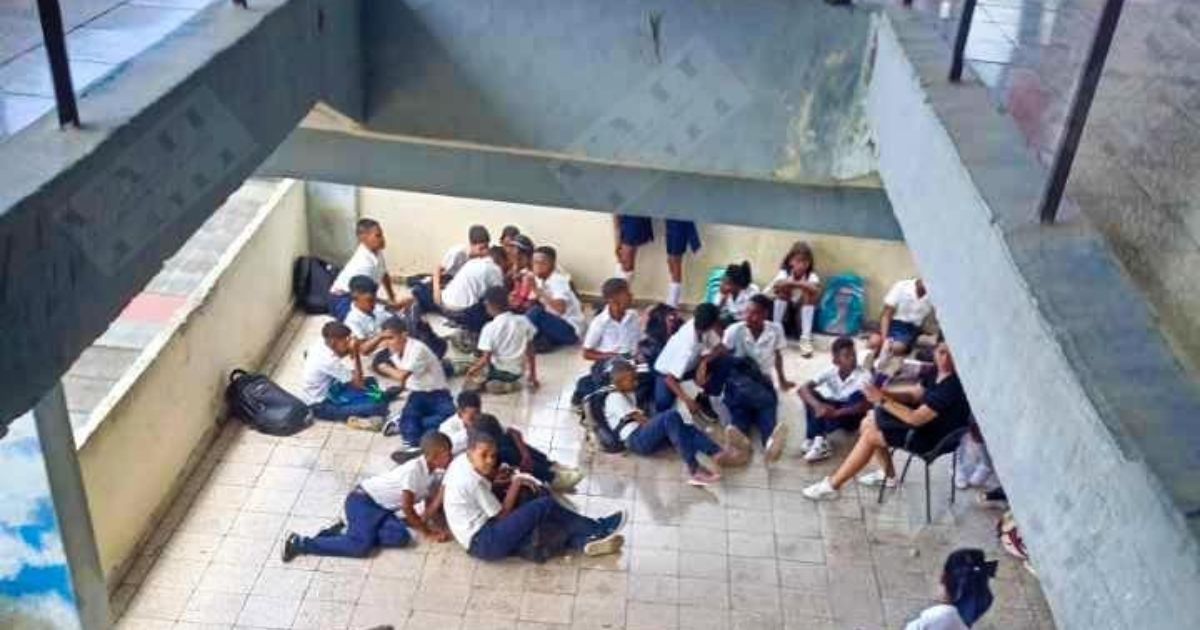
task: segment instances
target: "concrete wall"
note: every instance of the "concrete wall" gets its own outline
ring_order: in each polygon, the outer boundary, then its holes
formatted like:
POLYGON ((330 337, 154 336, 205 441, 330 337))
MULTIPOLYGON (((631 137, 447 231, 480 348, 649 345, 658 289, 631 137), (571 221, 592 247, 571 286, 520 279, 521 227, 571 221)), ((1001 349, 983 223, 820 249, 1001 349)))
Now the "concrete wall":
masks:
MULTIPOLYGON (((597 294, 600 284, 612 274, 615 267, 612 216, 600 213, 360 187, 359 206, 360 214, 381 220, 388 238, 387 260, 393 272, 407 274, 432 271, 449 245, 465 242, 467 226, 477 222, 488 226, 496 239, 503 225, 516 224, 536 241, 557 247, 561 265, 570 272, 580 292, 597 294)), ((764 285, 773 275, 784 253, 796 239, 806 239, 814 246, 819 272, 826 275, 841 271, 853 271, 867 278, 868 313, 872 315, 880 308, 883 292, 896 280, 916 274, 914 264, 904 243, 721 225, 701 225, 700 230, 704 245, 698 255, 685 258, 685 302, 701 300, 709 268, 749 259, 757 282, 764 285)), ((638 297, 659 299, 665 296, 667 277, 661 222, 656 222, 658 241, 640 250, 634 291, 638 297)))
POLYGON ((236 367, 255 367, 262 360, 292 310, 291 267, 293 258, 308 251, 308 235, 302 183, 286 181, 205 280, 204 286, 191 296, 189 305, 145 352, 116 387, 127 389, 107 411, 97 408, 95 428, 78 449, 103 569, 111 580, 133 556, 141 539, 161 516, 196 457, 207 447, 223 407, 223 393, 229 371, 236 367))

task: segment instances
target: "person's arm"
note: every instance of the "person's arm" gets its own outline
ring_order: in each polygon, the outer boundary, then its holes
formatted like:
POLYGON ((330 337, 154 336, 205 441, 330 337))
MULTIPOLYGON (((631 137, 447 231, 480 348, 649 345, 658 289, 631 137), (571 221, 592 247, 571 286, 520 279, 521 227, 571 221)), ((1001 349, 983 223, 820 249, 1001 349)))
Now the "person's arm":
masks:
POLYGON ((419 532, 424 536, 436 541, 442 542, 448 539, 447 533, 430 526, 425 517, 417 513, 415 506, 415 496, 413 492, 409 490, 405 490, 402 494, 402 499, 401 508, 406 524, 411 528, 419 532))
POLYGON ((793 286, 798 289, 811 298, 819 296, 821 288, 820 282, 800 281, 792 281, 793 286))
POLYGON ((484 351, 468 369, 465 375, 473 377, 478 375, 480 371, 484 369, 490 363, 491 355, 491 351, 484 351))
POLYGON ((852 404, 836 408, 831 407, 830 412, 827 417, 835 418, 852 417, 859 417, 863 416, 871 409, 872 405, 866 398, 861 398, 852 404))
POLYGON ((412 373, 411 371, 402 369, 397 367, 390 361, 384 361, 377 366, 377 371, 384 376, 397 382, 399 387, 404 388, 408 379, 412 373))
POLYGON ((927 405, 923 404, 916 408, 911 407, 892 398, 882 390, 872 385, 866 385, 863 392, 868 401, 878 406, 885 411, 902 422, 913 427, 919 427, 928 423, 937 417, 937 412, 927 405))
POLYGON ((526 356, 528 368, 528 373, 527 380, 528 386, 532 389, 537 389, 540 385, 537 374, 537 365, 536 354, 532 343, 526 343, 526 356))
POLYGON ((785 372, 782 352, 776 349, 775 354, 775 368, 779 382, 779 388, 784 391, 789 390, 795 386, 795 384, 787 379, 785 372))
POLYGON ((517 506, 520 494, 520 490, 523 484, 520 480, 514 480, 509 485, 504 499, 502 503, 501 510, 498 517, 502 519, 509 515, 517 506))
POLYGON ((432 277, 432 298, 434 303, 440 306, 442 303, 442 275, 439 270, 436 269, 432 277))
POLYGON ((829 417, 833 411, 832 406, 822 401, 817 397, 814 388, 816 384, 812 381, 808 382, 798 389, 798 395, 806 405, 812 408, 819 418, 829 417))
POLYGON ((531 286, 532 294, 536 300, 556 314, 561 315, 565 313, 567 306, 567 300, 555 298, 553 294, 546 288, 538 288, 535 283, 531 286))
POLYGON ((396 296, 391 276, 385 272, 382 277, 382 284, 389 303, 393 304, 396 303, 396 296))
POLYGON ((664 382, 667 388, 675 395, 678 400, 682 401, 690 413, 694 416, 698 415, 702 412, 697 401, 686 392, 677 378, 673 375, 668 373, 664 375, 664 382))
POLYGON ((592 361, 592 362, 606 359, 617 356, 617 353, 605 352, 589 348, 583 348, 582 353, 583 358, 588 361, 592 361))
POLYGON ((363 339, 354 339, 360 354, 372 354, 385 339, 384 335, 381 334, 363 339))
POLYGON ((351 384, 353 387, 361 389, 364 384, 364 377, 361 356, 356 348, 352 346, 351 351, 352 364, 353 366, 352 371, 351 384))
POLYGON ((529 448, 525 442, 520 431, 514 428, 508 428, 508 432, 516 447, 520 456, 520 461, 518 467, 521 471, 528 473, 532 471, 533 460, 529 448))

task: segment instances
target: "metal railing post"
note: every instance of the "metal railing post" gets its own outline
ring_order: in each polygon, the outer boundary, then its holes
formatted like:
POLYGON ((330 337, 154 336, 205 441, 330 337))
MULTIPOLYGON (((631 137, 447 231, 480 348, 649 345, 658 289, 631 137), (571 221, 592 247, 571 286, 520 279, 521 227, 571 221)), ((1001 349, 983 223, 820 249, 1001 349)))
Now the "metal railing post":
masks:
POLYGON ((965 0, 963 5, 954 45, 952 63, 949 75, 950 82, 959 82, 962 76, 965 50, 970 31, 977 0, 965 0))
POLYGON ((1122 11, 1124 0, 1106 0, 1078 83, 1072 97, 1063 129, 1043 194, 1039 211, 1040 221, 1044 224, 1054 223, 1090 109, 1122 11))
POLYGON ((60 126, 72 125, 78 127, 80 123, 76 101, 71 78, 61 10, 58 0, 37 0, 38 11, 46 50, 48 55, 60 126))

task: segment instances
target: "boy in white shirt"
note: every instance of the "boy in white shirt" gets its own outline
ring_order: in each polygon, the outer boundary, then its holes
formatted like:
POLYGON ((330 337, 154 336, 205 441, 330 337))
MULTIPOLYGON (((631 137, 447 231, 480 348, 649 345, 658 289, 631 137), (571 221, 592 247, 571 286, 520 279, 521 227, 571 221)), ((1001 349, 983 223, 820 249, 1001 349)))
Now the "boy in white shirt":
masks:
POLYGON ((516 476, 511 479, 502 502, 492 491, 493 480, 501 476, 495 439, 489 433, 477 432, 472 434, 467 452, 455 458, 448 468, 443 484, 443 507, 451 533, 469 555, 484 560, 499 560, 517 553, 533 532, 540 527, 549 526, 566 534, 565 551, 580 551, 589 556, 617 553, 625 541, 618 532, 625 525, 625 515, 622 511, 600 519, 585 517, 562 507, 553 496, 543 494, 518 506, 523 486, 538 492, 538 484, 516 476))
POLYGON ((377 431, 388 411, 388 395, 381 391, 373 378, 363 378, 361 358, 354 346, 349 328, 344 323, 329 321, 322 327, 322 341, 307 351, 302 372, 302 396, 317 419, 345 422, 352 428, 377 431), (351 357, 352 367, 347 367, 343 360, 351 357))
POLYGON ((383 335, 390 352, 390 360, 379 364, 377 368, 381 374, 396 381, 401 389, 409 391, 406 403, 400 413, 387 422, 383 428, 384 436, 400 434, 407 448, 414 450, 425 433, 436 430, 445 418, 454 413, 455 409, 442 362, 428 346, 419 340, 409 336, 406 321, 394 317, 384 322, 383 335))
POLYGON ((484 294, 484 303, 491 320, 483 328, 479 335, 478 348, 481 354, 477 361, 467 370, 464 388, 476 390, 483 388, 490 393, 497 394, 512 393, 519 389, 522 376, 526 377, 527 384, 532 390, 538 387, 536 357, 531 343, 537 331, 525 316, 509 311, 507 291, 502 287, 492 287, 484 294), (529 373, 524 372, 527 363, 529 373))
POLYGON ((720 326, 720 314, 716 305, 704 303, 697 306, 692 320, 685 323, 670 337, 655 361, 654 368, 656 375, 654 390, 654 408, 657 413, 673 408, 677 401, 682 401, 694 418, 702 412, 700 402, 682 388, 682 383, 693 378, 697 367, 702 359, 721 351, 721 339, 718 333, 720 326))
POLYGON ((441 263, 437 271, 442 280, 443 284, 447 282, 472 258, 482 258, 487 256, 491 243, 489 231, 483 225, 472 225, 468 230, 467 245, 457 245, 452 247, 443 255, 441 263))
POLYGON ((742 320, 751 297, 759 293, 758 287, 753 284, 750 263, 744 260, 741 264, 732 264, 727 267, 721 280, 718 292, 713 298, 713 302, 720 309, 722 322, 727 325, 733 322, 742 320))
POLYGON ((532 298, 536 301, 526 312, 526 316, 538 332, 535 342, 539 350, 548 351, 558 347, 573 345, 578 342, 583 329, 584 317, 580 302, 570 284, 570 279, 565 275, 556 271, 557 253, 552 246, 540 246, 533 251, 532 270, 535 282, 532 298))
POLYGON ((359 244, 352 256, 342 268, 331 287, 329 304, 330 314, 342 322, 351 305, 350 281, 354 276, 365 275, 383 287, 389 304, 396 304, 396 299, 391 277, 387 272, 383 252, 386 242, 379 223, 373 219, 363 218, 356 223, 356 233, 359 244))
POLYGON ((887 357, 906 355, 913 347, 922 330, 925 322, 933 312, 934 308, 922 279, 915 278, 899 281, 890 288, 884 299, 884 306, 880 319, 880 332, 869 337, 868 345, 879 356, 881 364, 887 357))
POLYGON ((382 341, 381 327, 384 322, 393 316, 391 312, 377 300, 378 285, 368 276, 355 276, 349 283, 352 299, 352 304, 343 321, 350 330, 360 356, 372 354, 382 341))
POLYGON ((802 386, 798 392, 805 405, 807 422, 804 460, 814 462, 828 458, 832 452, 826 437, 828 433, 839 428, 854 432, 871 407, 862 391, 871 380, 870 372, 859 366, 854 341, 848 337, 839 337, 832 344, 833 365, 820 372, 810 381, 802 386))
POLYGON ((502 266, 506 261, 503 249, 497 246, 490 249, 488 256, 470 259, 464 263, 457 273, 443 289, 440 278, 436 277, 431 285, 420 284, 412 288, 413 298, 423 312, 439 312, 452 322, 473 333, 478 333, 489 319, 482 301, 485 292, 492 287, 505 287, 505 278, 502 266))
POLYGON ((446 436, 432 431, 421 439, 422 456, 383 474, 365 479, 345 498, 344 508, 346 520, 311 537, 303 537, 295 533, 287 534, 281 558, 286 564, 299 555, 333 556, 363 558, 377 547, 398 548, 407 546, 413 540, 409 528, 436 542, 446 542, 450 536, 446 530, 432 523, 432 518, 441 510, 436 491, 441 473, 451 462, 450 444, 446 436), (416 505, 425 501, 424 513, 417 513, 416 505))
POLYGON ((763 294, 756 294, 750 300, 744 314, 744 319, 727 327, 723 336, 723 345, 733 356, 749 358, 756 362, 763 374, 768 376, 773 372, 777 375, 780 389, 786 391, 795 386, 786 376, 783 363, 782 350, 786 348, 786 340, 783 328, 780 324, 769 320, 773 307, 771 299, 763 294))
POLYGON ((602 284, 601 293, 606 306, 594 316, 584 336, 582 353, 585 360, 594 361, 616 357, 634 358, 642 334, 638 312, 630 307, 634 299, 628 282, 621 278, 610 278, 602 284))
POLYGON ((459 392, 455 400, 456 413, 445 419, 437 429, 451 440, 453 454, 456 456, 466 451, 475 419, 482 413, 482 400, 477 392, 466 390, 459 392))

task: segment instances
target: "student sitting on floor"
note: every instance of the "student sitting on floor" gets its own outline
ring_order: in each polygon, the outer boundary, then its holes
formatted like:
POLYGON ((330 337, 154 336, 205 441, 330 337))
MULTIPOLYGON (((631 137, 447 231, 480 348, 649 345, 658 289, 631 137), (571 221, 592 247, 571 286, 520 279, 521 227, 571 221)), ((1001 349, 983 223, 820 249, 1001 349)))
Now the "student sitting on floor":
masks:
POLYGON ((803 357, 808 358, 813 355, 812 336, 815 311, 821 296, 821 281, 815 270, 815 259, 811 247, 805 241, 796 241, 784 258, 777 274, 766 288, 766 292, 774 298, 772 321, 784 326, 785 332, 798 333, 800 340, 799 348, 803 357))
POLYGON ((506 264, 502 248, 496 247, 489 250, 489 256, 468 259, 443 289, 440 279, 435 276, 432 285, 420 284, 412 287, 413 298, 422 312, 440 312, 449 320, 473 333, 478 333, 489 318, 481 301, 484 294, 490 287, 505 287, 505 276, 501 265, 506 264))
POLYGON ((352 299, 352 304, 343 321, 350 330, 357 350, 360 356, 371 355, 382 342, 382 324, 393 316, 391 312, 377 300, 378 285, 368 276, 355 276, 349 283, 352 299))
POLYGON ((807 422, 804 460, 814 462, 828 458, 832 452, 826 437, 829 432, 837 429, 856 430, 871 406, 863 394, 863 389, 871 380, 870 372, 859 366, 854 341, 848 337, 839 337, 832 344, 832 365, 820 372, 800 388, 799 395, 805 404, 807 422))
POLYGON ((447 418, 439 425, 438 430, 451 440, 453 454, 457 456, 466 450, 469 442, 469 435, 474 426, 474 422, 482 412, 482 402, 479 392, 464 390, 459 393, 455 399, 456 413, 447 418))
POLYGON ((381 374, 397 382, 399 387, 408 391, 407 400, 400 414, 388 421, 382 430, 385 436, 400 434, 408 450, 415 450, 422 435, 431 430, 436 430, 445 418, 454 413, 455 408, 442 362, 426 344, 409 336, 407 326, 403 319, 394 316, 383 324, 383 332, 390 354, 389 360, 379 364, 377 368, 381 374))
POLYGON ((519 313, 524 313, 537 302, 535 297, 536 287, 536 279, 533 274, 532 261, 534 250, 534 244, 528 236, 518 234, 512 240, 512 248, 506 248, 509 264, 506 271, 510 310, 519 313))
POLYGON ((485 292, 484 301, 490 321, 485 325, 479 335, 478 348, 481 354, 475 363, 467 371, 465 389, 477 390, 483 387, 489 393, 498 394, 511 393, 519 390, 521 377, 525 375, 529 388, 534 389, 538 386, 536 358, 532 345, 536 330, 526 317, 509 311, 507 293, 503 287, 492 287, 485 292), (528 366, 528 375, 524 374, 526 362, 528 366))
POLYGON ((882 469, 858 476, 859 483, 869 486, 884 484, 892 488, 895 484, 895 473, 888 447, 907 449, 915 453, 927 452, 949 434, 969 425, 971 410, 947 345, 942 341, 935 348, 936 375, 914 395, 882 390, 871 384, 864 386, 863 394, 875 407, 861 425, 858 439, 851 452, 833 475, 804 489, 803 494, 811 500, 830 500, 838 497, 840 488, 870 463, 872 456, 879 459, 882 469), (910 430, 913 434, 909 441, 910 430))
POLYGON ((587 329, 582 345, 582 357, 589 362, 617 357, 634 358, 642 334, 638 312, 631 308, 633 296, 628 282, 621 278, 610 278, 603 283, 601 290, 604 306, 593 318, 587 329))
POLYGON ((520 228, 514 225, 507 225, 502 228, 500 239, 500 245, 505 251, 511 266, 515 261, 516 255, 514 238, 522 233, 520 228))
POLYGON ((432 541, 443 542, 449 539, 448 531, 431 524, 431 518, 441 510, 435 494, 440 474, 451 462, 450 443, 446 436, 431 431, 421 438, 422 455, 388 472, 365 479, 347 495, 344 505, 346 521, 320 532, 315 537, 303 537, 293 532, 287 535, 282 553, 283 562, 289 562, 300 555, 337 556, 361 558, 366 556, 376 547, 393 548, 406 547, 411 541, 410 527, 432 541), (418 513, 415 506, 422 501, 426 503, 423 513, 418 513))
POLYGON ((331 286, 329 305, 330 314, 341 322, 345 317, 351 305, 350 280, 356 276, 367 276, 384 288, 389 304, 394 304, 396 300, 391 278, 387 272, 383 252, 386 242, 379 223, 373 219, 363 218, 356 223, 356 233, 360 244, 342 269, 331 286))
POLYGON ((563 508, 553 496, 543 495, 517 506, 523 487, 537 491, 538 484, 516 476, 510 484, 503 501, 498 500, 492 489, 492 480, 498 472, 498 445, 490 433, 474 432, 467 452, 455 458, 448 468, 443 484, 443 508, 452 534, 469 555, 484 560, 499 560, 519 552, 536 531, 554 532, 564 537, 563 550, 578 550, 589 556, 617 553, 625 541, 619 533, 625 522, 624 512, 618 512, 601 519, 589 518, 563 508))
POLYGON ((350 330, 345 324, 330 320, 322 328, 322 340, 307 351, 303 367, 302 387, 303 397, 317 420, 345 421, 349 427, 366 430, 378 430, 382 423, 382 417, 388 413, 388 403, 393 394, 382 392, 373 378, 364 378, 361 358, 354 346, 350 330), (342 360, 350 356, 353 368, 348 368, 342 360))
POLYGON ((573 489, 585 477, 580 470, 553 461, 542 451, 526 443, 521 432, 513 427, 504 428, 497 418, 489 414, 483 413, 475 417, 471 431, 489 433, 497 443, 499 463, 528 474, 548 485, 554 490, 565 491, 573 489))
POLYGON ((472 225, 468 230, 468 236, 467 243, 453 246, 446 251, 442 258, 441 263, 437 271, 444 284, 454 277, 469 260, 475 258, 487 257, 491 242, 490 235, 486 227, 479 225, 472 225))
POLYGON ((975 624, 991 606, 994 598, 988 581, 995 576, 997 561, 987 561, 983 551, 979 549, 964 548, 953 551, 946 558, 940 580, 943 603, 925 609, 918 617, 905 626, 905 630, 965 630, 975 624))
POLYGON ((724 463, 728 456, 702 431, 693 425, 685 423, 680 413, 673 409, 659 412, 650 418, 638 407, 636 399, 637 377, 635 366, 626 360, 618 359, 613 362, 611 370, 612 391, 607 394, 604 403, 605 420, 630 451, 640 455, 652 455, 669 445, 677 451, 689 471, 688 484, 699 487, 706 486, 721 479, 719 473, 702 465, 696 456, 701 453, 710 456, 716 465, 724 463))
POLYGON ((556 270, 557 252, 552 246, 542 246, 535 249, 532 260, 532 271, 535 284, 532 304, 526 311, 526 316, 536 329, 535 346, 541 351, 548 351, 558 347, 573 345, 578 342, 583 327, 584 317, 581 304, 573 289, 569 278, 556 270))
POLYGON ((885 295, 884 306, 880 319, 880 333, 870 335, 868 345, 879 360, 878 365, 886 363, 889 357, 906 355, 912 350, 925 322, 933 312, 934 308, 922 279, 916 278, 899 281, 894 284, 885 295))
POLYGON ((669 339, 659 354, 654 364, 656 379, 654 389, 654 408, 657 413, 673 408, 677 401, 682 401, 694 418, 702 412, 699 401, 685 392, 681 383, 692 379, 701 359, 714 352, 720 352, 721 340, 718 332, 720 325, 718 308, 712 304, 701 304, 696 307, 693 319, 681 325, 669 339))
POLYGON ((759 289, 752 281, 751 267, 748 261, 744 261, 740 264, 732 264, 727 267, 721 280, 718 292, 713 298, 713 303, 719 308, 722 321, 727 325, 733 322, 742 320, 751 297, 759 293, 759 289))

